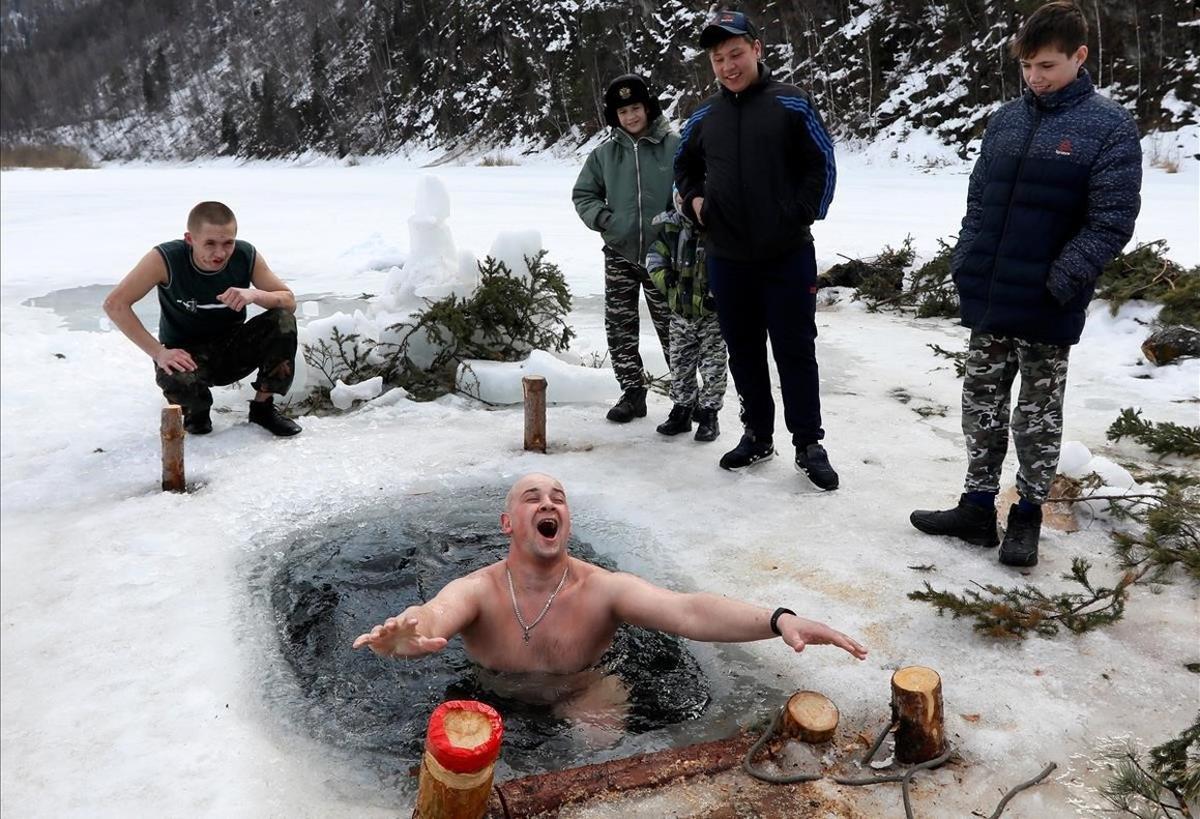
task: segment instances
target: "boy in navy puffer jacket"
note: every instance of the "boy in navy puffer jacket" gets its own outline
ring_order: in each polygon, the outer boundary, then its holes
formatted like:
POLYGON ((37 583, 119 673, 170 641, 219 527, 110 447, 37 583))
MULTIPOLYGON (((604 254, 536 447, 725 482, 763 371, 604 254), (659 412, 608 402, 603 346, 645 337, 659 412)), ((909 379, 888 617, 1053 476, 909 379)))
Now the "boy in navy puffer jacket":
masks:
POLYGON ((969 185, 967 210, 950 266, 960 296, 962 323, 972 329, 963 390, 963 426, 969 457, 965 489, 955 510, 913 512, 910 522, 923 532, 956 536, 980 546, 997 546, 995 499, 1008 443, 1011 386, 1018 371, 1022 381, 1011 419, 1019 464, 1017 487, 1021 500, 1010 509, 999 561, 1017 567, 1037 564, 1042 507, 1057 469, 1063 421, 1063 403, 1070 346, 1079 341, 1098 275, 1129 241, 1140 206, 1141 150, 1135 121, 1123 107, 1097 94, 1083 65, 1088 53, 1086 20, 1078 6, 1062 1, 1045 4, 1027 19, 1011 45, 1028 87, 1022 98, 1006 104, 990 119, 969 185))

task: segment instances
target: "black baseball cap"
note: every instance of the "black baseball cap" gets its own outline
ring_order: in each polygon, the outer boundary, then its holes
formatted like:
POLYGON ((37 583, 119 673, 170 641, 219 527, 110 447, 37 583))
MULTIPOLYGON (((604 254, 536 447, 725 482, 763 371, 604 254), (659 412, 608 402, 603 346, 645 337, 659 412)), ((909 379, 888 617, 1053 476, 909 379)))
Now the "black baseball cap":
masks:
POLYGON ((710 18, 702 31, 699 42, 701 48, 708 49, 731 37, 740 36, 749 36, 755 40, 760 39, 758 31, 752 21, 742 12, 726 10, 720 10, 710 18))

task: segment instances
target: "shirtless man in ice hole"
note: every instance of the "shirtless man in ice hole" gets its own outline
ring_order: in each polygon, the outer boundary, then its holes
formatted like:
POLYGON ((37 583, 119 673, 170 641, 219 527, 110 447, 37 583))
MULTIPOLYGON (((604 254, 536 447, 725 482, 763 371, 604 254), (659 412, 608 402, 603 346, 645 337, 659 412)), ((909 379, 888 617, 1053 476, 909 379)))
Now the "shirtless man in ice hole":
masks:
POLYGON ((711 593, 675 593, 627 573, 610 571, 570 556, 567 551, 572 522, 565 491, 558 479, 539 473, 520 478, 509 490, 500 520, 501 531, 511 538, 507 558, 450 582, 427 604, 410 607, 355 639, 353 648, 368 647, 380 656, 413 658, 440 651, 454 635, 461 634, 468 656, 490 671, 523 673, 525 695, 538 688, 548 702, 557 697, 556 712, 597 730, 587 732, 592 743, 615 740, 627 707, 627 692, 619 678, 595 668, 622 622, 699 641, 722 642, 757 641, 777 636, 797 653, 810 644, 834 645, 862 660, 868 651, 850 637, 822 623, 802 618, 787 610, 772 611, 711 593))

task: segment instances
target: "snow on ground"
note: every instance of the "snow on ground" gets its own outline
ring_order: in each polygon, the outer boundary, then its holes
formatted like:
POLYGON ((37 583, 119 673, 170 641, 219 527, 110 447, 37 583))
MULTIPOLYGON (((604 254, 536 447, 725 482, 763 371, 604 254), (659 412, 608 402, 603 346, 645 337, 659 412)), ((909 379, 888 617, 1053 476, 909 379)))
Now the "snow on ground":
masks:
MULTIPOLYGON (((942 671, 949 732, 967 763, 934 776, 944 789, 917 788, 920 815, 961 816, 994 804, 1001 787, 1026 779, 1051 759, 1061 765, 1051 782, 1014 800, 1006 816, 1074 816, 1097 778, 1078 757, 1104 737, 1127 733, 1153 744, 1174 735, 1196 714, 1197 682, 1181 665, 1197 659, 1197 593, 1185 584, 1135 592, 1125 621, 1095 634, 994 644, 904 596, 927 578, 942 588, 1022 580, 987 555, 912 531, 906 519, 911 508, 949 503, 958 493, 964 464, 957 411, 960 381, 925 345, 961 346, 966 332, 952 323, 872 314, 846 301, 821 310, 818 320, 828 447, 844 488, 829 495, 811 491, 782 457, 745 476, 721 472, 715 460, 737 437, 732 389, 716 445, 662 439, 653 430, 670 405, 654 394, 649 419, 623 427, 605 423, 603 402, 552 406, 548 421, 551 455, 523 453, 521 409, 485 410, 457 396, 422 405, 399 398, 345 414, 304 419, 300 438, 276 441, 245 424, 245 394, 219 390, 215 434, 188 442, 189 479, 203 486, 187 496, 158 493, 158 395, 146 358, 118 333, 68 330, 63 315, 22 302, 60 289, 113 283, 154 243, 180 235, 187 208, 203 198, 222 198, 238 212, 241 231, 300 294, 379 295, 410 252, 407 226, 425 170, 388 161, 359 167, 119 167, 73 172, 4 172, 0 189, 0 484, 3 501, 0 583, 2 808, 16 815, 396 816, 405 800, 284 721, 263 702, 276 660, 245 577, 247 562, 332 519, 402 503, 408 494, 435 492, 456 503, 471 486, 495 485, 537 468, 564 480, 582 529, 614 525, 635 535, 617 562, 674 587, 713 590, 818 616, 861 638, 872 652, 863 664, 823 647, 795 656, 773 641, 747 647, 766 675, 834 695, 847 725, 871 728, 886 716, 889 674, 901 664, 921 663, 942 671), (946 407, 944 418, 913 410, 946 407), (935 564, 932 575, 907 568, 935 564)), ((568 200, 576 166, 535 162, 517 167, 437 167, 449 194, 454 249, 482 254, 503 231, 536 230, 576 294, 574 352, 604 351, 600 241, 577 221, 568 200)), ((1142 456, 1134 444, 1108 445, 1103 432, 1122 406, 1138 405, 1153 419, 1196 424, 1200 361, 1154 371, 1137 362, 1147 308, 1134 305, 1115 317, 1096 304, 1083 343, 1073 352, 1064 437, 1116 462, 1142 456)), ((965 193, 965 166, 922 171, 846 157, 831 217, 815 231, 821 266, 912 237, 926 256, 957 228, 965 193)), ((1178 262, 1199 262, 1196 163, 1176 175, 1149 169, 1136 239, 1168 238, 1178 262)), ((1043 561, 1028 579, 1051 585, 1077 555, 1113 570, 1106 532, 1099 524, 1074 534, 1045 533, 1043 561)), ((880 815, 901 815, 897 793, 878 798, 880 815)))

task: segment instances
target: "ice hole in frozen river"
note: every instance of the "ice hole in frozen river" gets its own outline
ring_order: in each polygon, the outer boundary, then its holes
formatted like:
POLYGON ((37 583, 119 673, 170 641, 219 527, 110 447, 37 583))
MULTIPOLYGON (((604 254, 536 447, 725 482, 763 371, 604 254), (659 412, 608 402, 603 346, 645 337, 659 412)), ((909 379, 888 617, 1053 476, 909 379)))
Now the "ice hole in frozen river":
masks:
MULTIPOLYGON (((256 596, 268 610, 278 652, 279 680, 267 686, 267 696, 286 723, 357 756, 361 753, 380 774, 395 774, 419 763, 428 716, 442 700, 471 697, 493 704, 505 718, 505 738, 497 774, 500 779, 723 737, 756 720, 781 696, 780 681, 760 679, 749 655, 737 646, 700 644, 632 627, 622 627, 604 664, 631 690, 625 729, 601 745, 577 723, 554 716, 550 708, 498 693, 490 673, 471 663, 457 638, 438 654, 415 660, 386 659, 350 647, 355 636, 410 605, 428 600, 448 581, 503 557, 508 541, 499 531, 498 517, 506 488, 492 486, 403 499, 393 507, 347 518, 280 545, 252 573, 256 596)), ((638 563, 627 547, 636 540, 618 524, 590 519, 575 509, 571 553, 614 570, 621 563, 638 563)), ((658 583, 685 589, 668 578, 651 577, 658 583)))

